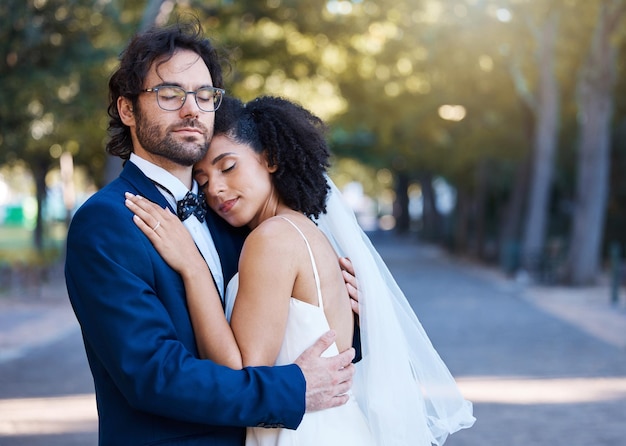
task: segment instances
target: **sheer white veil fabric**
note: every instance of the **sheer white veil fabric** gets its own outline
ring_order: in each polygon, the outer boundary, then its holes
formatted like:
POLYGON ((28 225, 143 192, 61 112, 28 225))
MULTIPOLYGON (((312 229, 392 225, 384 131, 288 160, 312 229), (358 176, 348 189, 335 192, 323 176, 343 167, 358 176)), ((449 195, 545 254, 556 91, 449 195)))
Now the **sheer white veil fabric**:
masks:
POLYGON ((392 276, 384 262, 358 223, 354 214, 332 181, 328 178, 331 189, 327 203, 327 213, 321 215, 316 221, 333 245, 339 255, 349 257, 353 264, 358 283, 362 353, 362 360, 358 363, 353 390, 354 395, 367 417, 378 445, 406 445, 419 446, 442 445, 450 434, 473 425, 475 421, 472 404, 464 399, 454 379, 432 344, 403 293, 392 276))

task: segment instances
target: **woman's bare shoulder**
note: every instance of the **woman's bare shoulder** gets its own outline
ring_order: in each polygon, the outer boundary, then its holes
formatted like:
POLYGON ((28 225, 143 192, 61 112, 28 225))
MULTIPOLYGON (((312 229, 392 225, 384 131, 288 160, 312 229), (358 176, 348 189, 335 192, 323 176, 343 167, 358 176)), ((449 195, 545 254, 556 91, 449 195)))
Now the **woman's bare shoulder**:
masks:
POLYGON ((265 220, 248 235, 244 244, 244 251, 253 251, 257 253, 270 252, 275 256, 292 254, 294 245, 302 237, 294 229, 289 222, 280 217, 276 216, 265 220))

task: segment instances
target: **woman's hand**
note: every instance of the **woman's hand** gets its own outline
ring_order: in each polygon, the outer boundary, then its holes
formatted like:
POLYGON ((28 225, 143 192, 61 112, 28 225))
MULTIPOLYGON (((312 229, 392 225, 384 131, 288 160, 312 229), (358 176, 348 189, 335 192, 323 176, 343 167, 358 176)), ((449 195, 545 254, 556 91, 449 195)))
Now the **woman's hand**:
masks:
POLYGON ((167 263, 175 270, 181 274, 185 273, 187 268, 191 268, 195 265, 200 265, 204 268, 207 268, 190 234, 175 214, 138 195, 127 192, 125 204, 134 214, 133 221, 148 238, 167 263), (194 260, 194 255, 199 258, 194 260))

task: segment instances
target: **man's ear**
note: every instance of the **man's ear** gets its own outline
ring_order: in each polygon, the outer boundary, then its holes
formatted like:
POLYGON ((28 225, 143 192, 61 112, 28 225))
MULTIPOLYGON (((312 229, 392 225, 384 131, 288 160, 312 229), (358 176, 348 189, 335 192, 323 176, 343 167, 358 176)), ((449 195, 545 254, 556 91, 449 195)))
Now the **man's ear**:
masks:
POLYGON ((119 115, 123 123, 128 126, 133 126, 135 123, 135 118, 134 111, 132 103, 128 98, 120 96, 117 101, 117 106, 119 115))

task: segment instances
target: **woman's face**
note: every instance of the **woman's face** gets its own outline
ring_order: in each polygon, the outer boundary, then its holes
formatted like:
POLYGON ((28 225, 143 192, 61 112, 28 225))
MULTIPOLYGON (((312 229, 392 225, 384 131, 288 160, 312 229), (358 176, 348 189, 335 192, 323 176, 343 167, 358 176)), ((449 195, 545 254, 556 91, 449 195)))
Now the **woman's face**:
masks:
POLYGON ((276 169, 268 166, 266 159, 262 154, 256 154, 249 145, 234 142, 225 135, 213 136, 207 153, 203 159, 194 166, 194 177, 207 196, 207 203, 216 213, 234 227, 248 226, 254 228, 264 220, 274 215, 278 199, 272 183, 271 175, 276 169))

